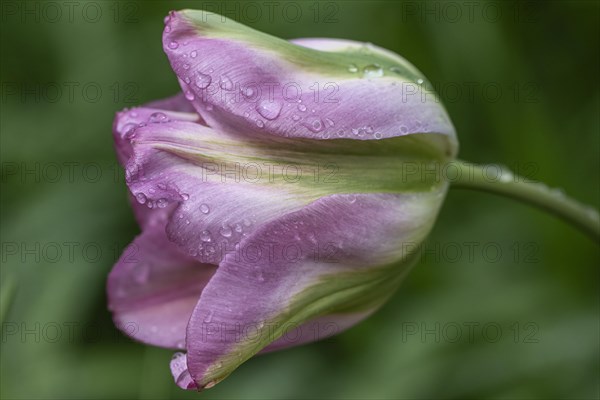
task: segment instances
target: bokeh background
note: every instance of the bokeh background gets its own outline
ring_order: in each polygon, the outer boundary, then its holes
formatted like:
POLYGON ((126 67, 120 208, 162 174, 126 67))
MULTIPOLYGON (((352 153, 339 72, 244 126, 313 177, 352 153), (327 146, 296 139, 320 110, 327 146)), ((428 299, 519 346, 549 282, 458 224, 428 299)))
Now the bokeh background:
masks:
POLYGON ((597 245, 567 224, 530 207, 484 193, 451 190, 420 262, 391 301, 367 321, 333 339, 251 359, 221 384, 201 394, 181 391, 174 385, 167 366, 173 352, 130 342, 113 327, 106 305, 105 280, 116 258, 138 231, 126 198, 126 187, 112 148, 111 125, 115 111, 174 94, 179 88, 161 48, 163 18, 170 9, 211 7, 260 30, 282 37, 337 37, 370 42, 393 50, 411 60, 436 86, 459 132, 462 160, 502 163, 521 174, 559 188, 586 203, 599 207, 599 5, 596 1, 498 2, 423 2, 411 1, 275 2, 272 17, 264 2, 71 1, 3 1, 1 20, 1 293, 1 395, 2 399, 221 398, 599 398, 599 251, 597 245))

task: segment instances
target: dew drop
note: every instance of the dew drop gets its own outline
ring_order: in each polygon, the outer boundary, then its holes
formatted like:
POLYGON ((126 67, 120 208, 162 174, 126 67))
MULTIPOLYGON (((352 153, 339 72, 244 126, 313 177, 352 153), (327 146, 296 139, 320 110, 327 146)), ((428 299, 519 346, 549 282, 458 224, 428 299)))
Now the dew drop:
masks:
POLYGON ((393 66, 389 68, 390 71, 400 75, 402 74, 402 70, 401 68, 396 66, 393 66))
POLYGON ((370 64, 372 65, 365 66, 363 69, 363 77, 366 78, 376 78, 381 77, 385 74, 384 73, 383 69, 377 64, 370 64))
POLYGON ((166 199, 162 198, 161 198, 157 200, 156 204, 158 208, 164 208, 166 207, 168 203, 166 199))
POLYGON ((190 65, 186 63, 183 64, 183 69, 188 70, 190 67, 190 65))
POLYGON ((277 101, 273 101, 263 100, 259 102, 256 108, 256 111, 267 120, 272 120, 276 119, 279 115, 282 108, 282 104, 277 101))
POLYGON ((200 237, 201 241, 206 242, 211 242, 212 240, 212 238, 210 232, 207 230, 205 230, 201 232, 200 237))
POLYGON ((200 211, 204 214, 208 214, 210 212, 210 208, 209 207, 207 204, 201 204, 200 209, 200 211))
POLYGON ((220 234, 224 237, 228 238, 232 236, 232 228, 226 225, 220 229, 220 234))
POLYGON ((420 78, 418 79, 417 80, 417 84, 418 84, 420 85, 424 83, 424 80, 420 78))
POLYGON ((259 128, 263 128, 264 126, 264 122, 262 120, 258 120, 257 119, 256 124, 259 128))
POLYGON ((195 58, 197 55, 197 50, 196 52, 195 50, 191 52, 190 55, 191 58, 195 58))
POLYGON ((316 117, 311 117, 304 124, 307 128, 313 132, 319 132, 323 130, 323 124, 320 118, 316 117))
POLYGON ((348 71, 352 73, 354 73, 358 72, 358 66, 357 68, 356 64, 350 64, 348 67, 348 71))
POLYGON ((206 316, 203 321, 206 323, 210 323, 212 320, 214 312, 211 310, 206 316))
POLYGON ((372 134, 374 131, 373 127, 369 125, 367 126, 365 126, 364 131, 368 134, 372 134))
POLYGON ((304 112, 306 111, 307 107, 303 104, 298 104, 298 107, 297 107, 299 111, 304 112))
POLYGON ((219 85, 221 89, 226 90, 231 90, 233 87, 233 83, 229 77, 225 76, 221 76, 219 85))
POLYGON ((156 112, 152 114, 151 114, 149 118, 148 123, 159 123, 168 122, 169 120, 166 114, 165 114, 161 112, 156 112))
POLYGON ((380 132, 376 132, 374 136, 376 139, 380 139, 382 138, 382 134, 380 132))
POLYGON ((243 88, 242 93, 245 97, 249 98, 253 96, 255 92, 253 91, 255 90, 250 87, 248 87, 244 89, 243 88))
POLYGON ((243 230, 243 228, 241 224, 240 223, 236 223, 235 225, 234 223, 234 229, 237 233, 241 233, 243 230))
POLYGON ((190 101, 193 101, 195 98, 194 94, 191 91, 187 90, 185 92, 185 98, 190 101))
POLYGON ((301 118, 297 115, 293 115, 292 118, 294 121, 297 121, 301 118))
POLYGON ((127 123, 123 128, 124 133, 125 131, 124 138, 126 139, 130 139, 134 137, 135 137, 135 131, 137 127, 137 124, 133 123, 127 123))
POLYGON ((142 204, 146 203, 146 197, 144 193, 137 193, 135 196, 137 200, 140 204, 142 204))
POLYGON ((406 133, 408 132, 408 128, 405 126, 401 126, 400 129, 401 133, 406 133))
MULTIPOLYGON (((187 201, 189 198, 190 197, 189 194, 185 193, 183 193, 182 192, 181 197, 184 201, 187 201)), ((179 216, 182 217, 182 215, 179 216)))
POLYGON ((212 81, 212 79, 210 75, 204 74, 199 72, 196 77, 195 84, 198 88, 204 89, 208 87, 212 81))
POLYGON ((333 120, 329 118, 325 118, 325 122, 326 122, 328 126, 333 127, 335 124, 333 120))
POLYGON ((176 49, 180 46, 179 45, 176 41, 171 41, 168 45, 169 48, 172 49, 176 49))

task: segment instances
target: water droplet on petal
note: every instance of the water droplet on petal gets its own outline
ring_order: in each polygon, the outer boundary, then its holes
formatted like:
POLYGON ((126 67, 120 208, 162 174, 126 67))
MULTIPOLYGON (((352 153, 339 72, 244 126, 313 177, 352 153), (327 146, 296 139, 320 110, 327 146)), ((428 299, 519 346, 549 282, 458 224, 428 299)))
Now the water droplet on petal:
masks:
POLYGON ((183 63, 183 68, 186 70, 190 68, 190 65, 186 63, 184 65, 183 63))
POLYGON ((122 131, 125 132, 124 137, 126 139, 130 139, 134 137, 135 137, 135 131, 138 126, 134 123, 128 123, 123 127, 122 131))
POLYGON ((357 68, 356 64, 350 64, 348 67, 348 71, 352 73, 354 73, 358 72, 358 66, 357 68))
POLYGON ((373 127, 369 125, 365 127, 364 130, 367 134, 372 134, 374 131, 373 127))
POLYGON ((237 233, 241 233, 243 230, 243 228, 241 224, 240 223, 236 223, 235 225, 234 223, 234 229, 237 233))
POLYGON ((205 230, 201 232, 200 237, 201 241, 206 242, 211 242, 212 240, 212 238, 210 232, 211 231, 205 230))
POLYGON ((273 101, 263 100, 259 102, 255 110, 262 116, 268 120, 272 120, 276 119, 279 115, 282 108, 282 104, 277 101, 273 101))
POLYGON ((307 108, 304 104, 298 104, 298 110, 302 112, 305 112, 307 108))
MULTIPOLYGON (((189 198, 189 194, 185 193, 183 193, 182 192, 181 197, 184 201, 187 201, 189 198)), ((180 215, 180 219, 182 216, 183 215, 180 215)))
POLYGON ((200 211, 204 214, 208 214, 210 212, 210 208, 209 207, 207 204, 201 204, 200 209, 200 211))
POLYGON ((140 204, 142 204, 146 203, 146 197, 144 193, 137 193, 135 196, 137 200, 140 204))
POLYGON ((166 199, 162 198, 161 198, 157 200, 156 204, 158 207, 159 208, 164 208, 166 207, 168 203, 166 199))
POLYGON ((402 70, 401 68, 396 66, 393 66, 389 68, 390 71, 400 75, 402 74, 402 70))
POLYGON ((206 323, 210 323, 212 320, 214 312, 211 309, 211 312, 210 310, 204 319, 205 324, 206 323))
POLYGON ((292 118, 294 121, 297 121, 301 118, 297 115, 293 115, 292 118))
POLYGON ((232 229, 228 226, 226 225, 221 228, 220 233, 222 236, 228 238, 232 236, 232 229))
POLYGON ((193 101, 195 98, 194 94, 191 91, 187 90, 185 92, 185 98, 190 101, 193 101))
POLYGON ((148 123, 160 123, 167 122, 170 120, 169 119, 166 114, 165 114, 161 112, 156 112, 152 114, 151 114, 148 120, 148 123))
POLYGON ((208 87, 212 81, 212 79, 210 75, 204 74, 199 72, 196 77, 195 84, 198 88, 204 89, 208 87))
POLYGON ((376 132, 374 136, 376 139, 380 139, 382 138, 382 134, 380 132, 376 132))
POLYGON ((262 120, 258 120, 257 119, 256 124, 259 128, 263 128, 264 126, 264 122, 262 120))
POLYGON ((333 120, 329 118, 325 118, 325 122, 326 122, 328 126, 333 127, 335 124, 333 120))
POLYGON ((195 50, 191 52, 190 55, 191 58, 195 58, 197 55, 197 50, 196 52, 195 50))
POLYGON ((229 77, 225 76, 221 76, 219 86, 224 90, 231 90, 233 87, 233 83, 229 77))
POLYGON ((169 48, 172 49, 176 49, 180 46, 179 45, 176 41, 171 41, 168 45, 169 48))
POLYGON ((420 85, 424 83, 424 80, 420 78, 418 79, 417 80, 417 84, 418 84, 420 85))
POLYGON ((248 87, 244 89, 243 88, 242 93, 245 97, 249 98, 253 96, 255 92, 253 91, 255 90, 250 87, 248 87))
POLYGON ((316 117, 310 117, 304 124, 307 128, 313 132, 319 132, 323 130, 323 124, 320 118, 316 117))
POLYGON ((384 72, 382 68, 377 64, 370 64, 372 65, 365 66, 363 69, 363 77, 366 78, 376 78, 380 77, 384 75, 384 72))

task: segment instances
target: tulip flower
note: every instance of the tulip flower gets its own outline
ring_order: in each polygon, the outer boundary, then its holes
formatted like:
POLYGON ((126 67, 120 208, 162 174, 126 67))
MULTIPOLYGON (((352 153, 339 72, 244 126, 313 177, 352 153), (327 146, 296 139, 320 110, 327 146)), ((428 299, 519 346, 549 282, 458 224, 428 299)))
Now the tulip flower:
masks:
POLYGON ((182 91, 174 97, 118 113, 113 127, 118 159, 124 166, 133 209, 142 231, 120 258, 108 278, 108 297, 116 325, 139 342, 178 350, 170 365, 178 386, 196 390, 212 387, 255 354, 310 342, 340 333, 373 313, 390 298, 417 259, 419 245, 431 230, 450 182, 435 171, 454 162, 458 148, 454 127, 426 78, 401 56, 376 46, 339 39, 303 39, 286 41, 261 33, 215 14, 188 10, 170 13, 165 22, 163 46, 182 91))

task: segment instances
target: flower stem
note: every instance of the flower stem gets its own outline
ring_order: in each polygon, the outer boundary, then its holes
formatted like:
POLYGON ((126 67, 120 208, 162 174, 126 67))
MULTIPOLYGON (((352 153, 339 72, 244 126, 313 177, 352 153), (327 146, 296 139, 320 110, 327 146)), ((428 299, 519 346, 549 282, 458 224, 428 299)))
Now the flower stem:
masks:
POLYGON ((447 179, 453 187, 480 190, 505 196, 531 204, 559 217, 590 236, 596 243, 600 243, 600 218, 597 210, 582 204, 566 196, 559 190, 550 188, 545 185, 514 174, 503 167, 496 165, 477 165, 458 160, 451 163, 447 168, 447 179))

